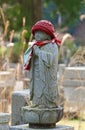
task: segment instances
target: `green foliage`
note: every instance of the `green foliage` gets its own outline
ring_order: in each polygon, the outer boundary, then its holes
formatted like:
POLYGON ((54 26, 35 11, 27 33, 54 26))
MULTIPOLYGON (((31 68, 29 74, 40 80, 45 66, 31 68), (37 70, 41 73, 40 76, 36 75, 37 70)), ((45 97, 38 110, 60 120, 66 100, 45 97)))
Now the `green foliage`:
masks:
MULTIPOLYGON (((79 16, 80 10, 82 6, 82 1, 84 0, 68 0, 70 1, 66 0, 54 0, 53 2, 56 6, 56 12, 53 8, 54 14, 54 16, 57 12, 61 12, 60 13, 64 20, 64 22, 63 26, 67 24, 68 26, 70 24, 79 16)), ((48 3, 53 0, 44 0, 48 3)))
MULTIPOLYGON (((38 5, 39 1, 37 0, 38 1, 30 0, 2 0, 4 1, 0 1, 0 6, 3 6, 4 3, 6 3, 6 8, 4 8, 4 11, 3 9, 5 16, 6 20, 9 20, 10 22, 10 27, 9 32, 14 29, 15 31, 19 31, 21 33, 24 28, 23 25, 23 17, 27 18, 26 19, 26 22, 25 27, 28 31, 29 32, 25 34, 24 37, 26 40, 27 43, 29 40, 31 29, 32 23, 33 22, 32 19, 33 18, 32 15, 34 16, 36 16, 32 14, 36 14, 35 9, 34 11, 34 7, 39 8, 37 7, 38 5), (35 6, 35 2, 36 4, 37 6, 35 6)), ((42 7, 48 8, 48 4, 49 6, 49 10, 48 10, 49 12, 48 13, 50 14, 51 18, 55 17, 57 12, 59 12, 64 19, 65 22, 63 23, 66 25, 70 24, 75 19, 78 17, 80 9, 81 9, 82 3, 83 0, 68 0, 70 1, 66 0, 43 0, 42 3, 42 7)), ((14 44, 16 45, 14 46, 11 58, 14 62, 18 62, 20 56, 22 51, 21 52, 22 48, 22 43, 20 40, 19 42, 14 44)), ((73 52, 74 52, 73 47, 75 50, 75 47, 71 46, 74 44, 69 44, 71 45, 67 45, 69 49, 73 52)), ((49 17, 47 14, 47 18, 49 21, 49 17)), ((41 12, 37 12, 37 14, 39 13, 41 12)), ((34 18, 33 20, 35 20, 34 18)), ((8 33, 7 35, 9 35, 8 33)))
POLYGON ((22 29, 23 27, 23 17, 27 18, 26 19, 26 23, 25 26, 31 28, 32 23, 31 18, 31 13, 29 12, 31 12, 29 7, 31 2, 27 0, 23 1, 23 0, 18 1, 20 0, 14 0, 10 1, 12 0, 6 1, 8 0, 2 0, 4 1, 0 1, 0 5, 3 7, 4 2, 6 5, 6 7, 2 10, 4 11, 5 19, 10 21, 10 30, 13 29, 16 31, 18 31, 22 29))
POLYGON ((71 54, 71 56, 76 52, 77 48, 77 47, 74 42, 66 40, 68 41, 65 42, 65 46, 68 47, 66 48, 70 50, 71 54))
POLYGON ((10 7, 5 10, 5 13, 7 17, 6 20, 7 18, 10 22, 10 31, 11 29, 18 30, 22 27, 22 15, 21 8, 19 4, 17 4, 15 5, 10 7), (11 13, 10 14, 10 12, 11 12, 11 13))
POLYGON ((21 48, 21 43, 19 42, 17 43, 15 43, 13 49, 12 47, 12 52, 9 58, 10 62, 16 63, 19 62, 20 56, 21 50, 20 52, 21 48))
POLYGON ((30 28, 31 27, 23 27, 20 32, 20 35, 23 31, 23 30, 27 31, 24 33, 24 38, 26 41, 27 43, 29 41, 31 33, 30 28))
MULTIPOLYGON (((36 10, 38 7, 37 7, 39 2, 38 1, 38 0, 37 1, 31 0, 3 0, 4 1, 0 1, 0 4, 2 7, 3 3, 6 3, 6 9, 4 9, 5 13, 4 11, 7 21, 9 18, 10 24, 11 22, 10 27, 10 29, 19 30, 23 28, 23 24, 22 20, 24 16, 26 19, 26 25, 24 26, 31 28, 31 27, 33 23, 32 19, 33 20, 35 20, 34 22, 38 20, 39 19, 41 18, 37 18, 34 14, 36 14, 36 10), (34 6, 36 2, 36 9, 35 8, 34 10, 34 6), (36 18, 32 18, 35 16, 36 18)), ((84 0, 68 0, 70 1, 66 0, 43 0, 42 3, 42 7, 45 6, 43 7, 47 8, 49 4, 50 8, 49 10, 49 14, 51 17, 52 18, 54 17, 55 18, 57 12, 59 12, 63 18, 64 20, 64 25, 67 25, 73 22, 79 15, 80 10, 82 6, 82 1, 84 0)), ((42 12, 37 12, 37 16, 40 13, 42 12)), ((47 14, 47 18, 49 21, 49 17, 47 14)))
POLYGON ((60 47, 59 60, 60 63, 63 63, 68 64, 70 59, 74 54, 77 50, 77 45, 76 47, 75 42, 68 39, 68 40, 65 41, 63 45, 63 46, 60 47), (62 48, 62 49, 61 50, 61 48, 62 48))
POLYGON ((12 52, 9 58, 10 62, 17 63, 21 61, 21 55, 23 55, 24 51, 27 49, 28 45, 26 44, 24 44, 20 41, 15 43, 13 49, 12 47, 12 52))

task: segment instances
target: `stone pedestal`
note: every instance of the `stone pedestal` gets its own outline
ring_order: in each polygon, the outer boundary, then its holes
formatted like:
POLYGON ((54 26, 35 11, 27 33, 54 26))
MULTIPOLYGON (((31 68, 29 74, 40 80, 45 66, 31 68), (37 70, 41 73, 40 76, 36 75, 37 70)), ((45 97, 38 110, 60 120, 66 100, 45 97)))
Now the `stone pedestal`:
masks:
MULTIPOLYGON (((47 129, 49 128, 45 129, 41 129, 39 128, 38 130, 73 130, 75 129, 71 126, 58 125, 57 124, 55 128, 53 128, 47 129)), ((29 128, 29 125, 21 125, 19 126, 14 126, 10 127, 10 130, 36 130, 38 129, 33 128, 35 129, 31 128, 29 128)))
POLYGON ((24 121, 28 123, 29 123, 29 127, 32 128, 54 128, 56 124, 56 122, 60 121, 63 115, 63 108, 62 107, 52 108, 36 108, 38 107, 32 108, 28 106, 24 107, 22 109, 22 116, 24 121))
POLYGON ((8 113, 0 113, 0 130, 9 130, 9 126, 10 114, 8 113))

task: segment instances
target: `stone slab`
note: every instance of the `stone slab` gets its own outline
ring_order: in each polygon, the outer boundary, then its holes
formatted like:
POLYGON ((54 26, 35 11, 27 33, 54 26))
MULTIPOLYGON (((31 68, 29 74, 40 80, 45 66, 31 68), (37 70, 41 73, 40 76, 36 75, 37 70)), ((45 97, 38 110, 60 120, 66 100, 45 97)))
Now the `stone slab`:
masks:
POLYGON ((71 126, 58 125, 57 124, 55 128, 45 129, 41 129, 37 128, 39 129, 35 128, 37 129, 33 128, 29 128, 29 126, 27 125, 22 125, 18 126, 14 126, 10 127, 10 130, 73 130, 75 129, 71 126))
POLYGON ((9 126, 7 124, 3 124, 1 125, 0 123, 0 130, 9 130, 9 126))
POLYGON ((28 89, 24 89, 26 90, 18 91, 13 92, 12 97, 12 123, 11 121, 12 125, 18 125, 26 123, 22 121, 21 112, 21 108, 24 106, 28 105, 28 102, 30 94, 30 90, 28 89))
POLYGON ((85 80, 77 80, 65 79, 62 83, 63 86, 66 87, 76 87, 85 86, 85 80))
MULTIPOLYGON (((8 123, 10 119, 10 114, 8 113, 0 113, 0 125, 3 124, 8 123)), ((1 129, 0 128, 0 130, 1 130, 1 129)))
POLYGON ((64 79, 80 79, 85 80, 85 67, 66 67, 64 73, 64 79))

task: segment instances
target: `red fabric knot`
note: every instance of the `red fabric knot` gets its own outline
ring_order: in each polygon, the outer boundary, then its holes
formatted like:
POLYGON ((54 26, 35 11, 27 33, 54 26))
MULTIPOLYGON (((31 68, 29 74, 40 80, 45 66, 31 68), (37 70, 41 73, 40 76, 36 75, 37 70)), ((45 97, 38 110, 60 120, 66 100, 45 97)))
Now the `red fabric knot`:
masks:
POLYGON ((30 70, 30 64, 33 53, 33 48, 36 44, 38 47, 41 47, 46 44, 52 43, 52 44, 56 43, 57 44, 59 45, 61 42, 58 40, 54 38, 53 40, 49 40, 41 41, 34 41, 36 42, 32 45, 31 50, 31 52, 27 60, 26 64, 24 64, 24 70, 30 70), (55 42, 55 41, 56 41, 57 42, 55 42))

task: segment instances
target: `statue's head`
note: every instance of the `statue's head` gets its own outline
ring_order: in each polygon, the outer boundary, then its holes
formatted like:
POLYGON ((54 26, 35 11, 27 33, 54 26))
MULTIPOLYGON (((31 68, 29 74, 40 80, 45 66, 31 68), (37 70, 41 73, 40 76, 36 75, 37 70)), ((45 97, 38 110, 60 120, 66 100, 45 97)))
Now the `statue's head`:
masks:
POLYGON ((53 39, 55 37, 54 33, 55 33, 54 27, 51 22, 50 22, 46 20, 41 20, 39 21, 33 25, 32 29, 32 33, 36 40, 40 41, 53 39))
POLYGON ((35 32, 34 36, 37 41, 38 41, 51 40, 50 34, 49 36, 47 33, 46 33, 42 31, 35 31, 35 32))

